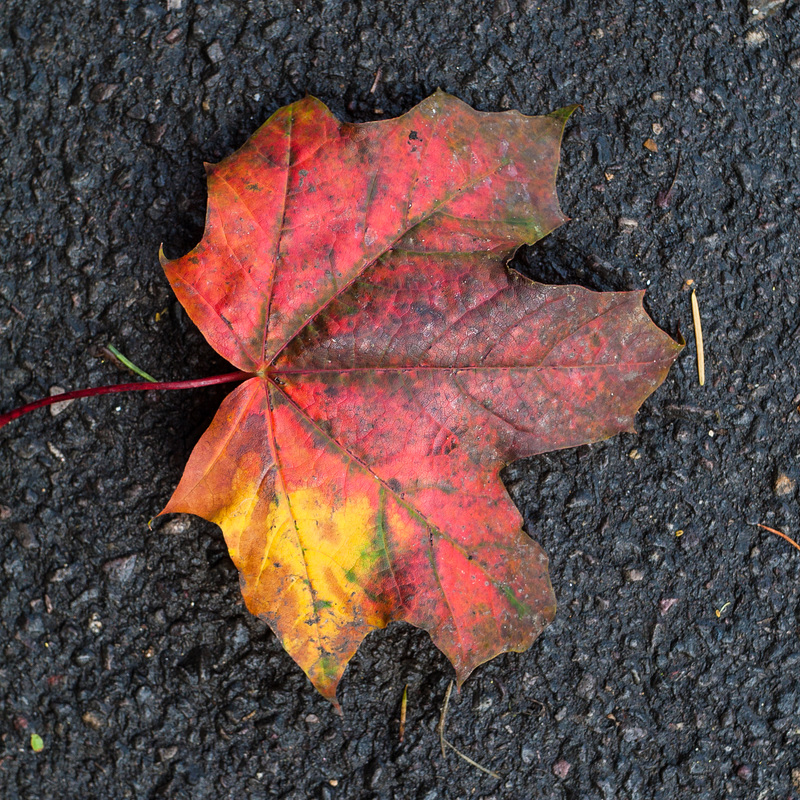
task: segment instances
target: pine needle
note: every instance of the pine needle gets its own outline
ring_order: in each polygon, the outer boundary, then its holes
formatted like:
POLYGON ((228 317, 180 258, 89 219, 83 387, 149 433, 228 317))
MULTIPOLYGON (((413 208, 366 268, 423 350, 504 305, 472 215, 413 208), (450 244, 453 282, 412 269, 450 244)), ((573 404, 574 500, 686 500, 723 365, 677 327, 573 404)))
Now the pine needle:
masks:
POLYGON ((485 767, 475 761, 460 751, 453 745, 445 739, 444 744, 455 752, 458 756, 471 765, 483 772, 498 780, 502 780, 500 775, 485 767))
POLYGON ((407 711, 408 689, 408 684, 406 684, 402 696, 400 713, 399 736, 399 741, 402 743, 404 739, 407 711))
POLYGON ((453 681, 451 680, 446 692, 439 723, 438 730, 440 741, 442 755, 443 759, 446 755, 445 749, 444 728, 450 697, 453 685, 453 681))
POLYGON ((699 383, 702 387, 705 382, 705 365, 702 328, 698 303, 695 290, 692 290, 691 300, 692 312, 696 346, 697 350, 697 364, 699 383))
POLYGON ((478 763, 460 751, 444 737, 444 730, 447 712, 453 684, 452 680, 447 689, 443 705, 438 727, 442 756, 445 757, 446 752, 444 747, 448 747, 457 755, 472 766, 498 780, 502 780, 501 776, 478 763))
POLYGON ((118 350, 116 349, 114 345, 109 343, 106 348, 117 360, 134 373, 151 383, 157 383, 156 379, 134 364, 118 350))
POLYGON ((800 545, 787 535, 777 530, 767 526, 760 523, 756 523, 757 526, 763 529, 780 537, 789 543, 794 547, 800 551, 800 545))

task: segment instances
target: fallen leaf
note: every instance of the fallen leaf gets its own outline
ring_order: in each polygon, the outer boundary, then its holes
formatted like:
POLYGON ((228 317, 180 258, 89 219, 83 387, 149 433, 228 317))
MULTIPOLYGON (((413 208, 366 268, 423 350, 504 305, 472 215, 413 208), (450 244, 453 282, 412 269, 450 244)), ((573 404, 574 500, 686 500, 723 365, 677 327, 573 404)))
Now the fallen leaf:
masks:
POLYGON ((336 704, 336 687, 348 662, 367 633, 399 619, 425 629, 454 665, 459 684, 479 665, 503 651, 524 651, 556 613, 545 552, 521 530, 522 520, 498 476, 503 465, 516 458, 602 439, 632 428, 633 413, 664 378, 680 347, 650 321, 642 307, 642 292, 596 293, 574 286, 552 287, 534 283, 504 267, 520 244, 533 243, 564 222, 555 191, 561 134, 572 107, 544 117, 478 112, 439 91, 398 119, 361 124, 340 123, 320 101, 310 97, 279 110, 233 155, 207 168, 209 196, 205 235, 198 246, 183 258, 162 262, 176 295, 217 353, 252 376, 228 396, 196 447, 165 512, 195 513, 221 526, 250 611, 264 619, 320 692, 336 704))

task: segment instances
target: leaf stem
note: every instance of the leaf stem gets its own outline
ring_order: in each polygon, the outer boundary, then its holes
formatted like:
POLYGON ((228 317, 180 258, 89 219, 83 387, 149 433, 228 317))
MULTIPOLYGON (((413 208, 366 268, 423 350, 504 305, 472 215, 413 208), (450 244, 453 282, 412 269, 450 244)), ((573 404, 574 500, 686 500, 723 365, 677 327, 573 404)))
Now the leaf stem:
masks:
POLYGON ((239 371, 207 378, 182 381, 160 382, 141 382, 88 388, 42 398, 15 409, 0 416, 0 428, 12 421, 30 412, 53 404, 91 396, 136 391, 163 390, 178 390, 199 388, 244 380, 252 376, 248 373, 239 371))

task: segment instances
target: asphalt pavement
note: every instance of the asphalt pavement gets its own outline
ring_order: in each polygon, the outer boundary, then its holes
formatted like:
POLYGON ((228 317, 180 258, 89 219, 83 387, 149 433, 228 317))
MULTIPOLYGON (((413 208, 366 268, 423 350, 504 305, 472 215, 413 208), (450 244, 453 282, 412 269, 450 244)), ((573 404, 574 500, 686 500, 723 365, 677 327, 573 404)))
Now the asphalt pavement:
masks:
POLYGON ((526 653, 501 656, 477 670, 450 702, 444 734, 457 748, 500 776, 488 775, 441 747, 437 727, 452 668, 423 632, 398 623, 367 637, 339 687, 343 718, 317 693, 264 624, 247 613, 221 532, 197 517, 150 520, 165 505, 190 453, 228 389, 99 397, 28 416, 0 430, 0 795, 4 798, 159 798, 665 800, 728 798, 800 799, 800 552, 755 522, 800 538, 797 491, 800 474, 800 318, 800 3, 733 2, 430 1, 264 1, 4 0, 0 16, 0 410, 56 391, 130 380, 100 349, 111 343, 158 379, 189 379, 228 371, 179 307, 158 263, 159 244, 174 258, 199 241, 205 213, 204 161, 215 162, 237 148, 274 110, 311 92, 344 120, 360 122, 397 116, 440 87, 479 109, 543 113, 578 101, 584 108, 568 124, 557 188, 569 223, 518 256, 514 266, 531 278, 604 290, 647 289, 646 307, 660 327, 690 342, 665 382, 639 412, 636 434, 516 462, 503 475, 530 533, 548 551, 559 608, 556 620, 526 653), (689 289, 696 289, 705 333, 706 385, 698 385, 689 289), (401 696, 409 686, 404 740, 399 735, 401 696))

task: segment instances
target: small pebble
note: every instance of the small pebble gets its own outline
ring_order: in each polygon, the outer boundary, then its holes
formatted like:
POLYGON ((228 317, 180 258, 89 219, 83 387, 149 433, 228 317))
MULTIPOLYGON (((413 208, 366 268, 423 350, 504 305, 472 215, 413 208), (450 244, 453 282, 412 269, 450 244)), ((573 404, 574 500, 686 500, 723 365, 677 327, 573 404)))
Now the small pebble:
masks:
POLYGON ((571 764, 564 759, 560 759, 553 764, 552 769, 554 775, 562 780, 566 778, 571 768, 571 764))
POLYGON ((168 535, 175 534, 182 534, 188 531, 191 526, 191 519, 187 516, 179 516, 164 523, 160 528, 160 532, 168 535))
POLYGON ((103 721, 98 715, 90 711, 88 711, 82 715, 82 721, 89 727, 95 730, 100 730, 103 726, 103 721))
POLYGON ((120 84, 110 83, 98 83, 90 90, 90 99, 96 103, 102 103, 107 101, 113 97, 120 88, 120 84))
POLYGON ((628 233, 632 232, 637 229, 639 224, 637 220, 630 218, 624 217, 618 218, 618 227, 620 231, 624 233, 628 233))
POLYGON ((224 60, 225 56, 219 41, 213 41, 206 49, 206 55, 211 63, 216 64, 224 60))
POLYGON ((493 704, 492 698, 488 696, 479 697, 473 705, 473 711, 480 713, 485 712, 492 708, 493 704))
POLYGON ((673 606, 678 602, 678 598, 665 598, 659 601, 659 607, 661 615, 666 615, 673 606))
POLYGON ((137 558, 136 553, 128 556, 118 558, 105 562, 102 567, 103 571, 108 575, 109 579, 118 583, 124 584, 128 582, 134 574, 137 558))
POLYGON ((774 482, 773 489, 775 495, 781 497, 789 495, 794 492, 796 485, 796 481, 791 478, 783 472, 779 473, 774 482))
POLYGON ((751 47, 757 47, 767 40, 768 34, 762 30, 751 30, 746 34, 745 39, 746 44, 751 47))
POLYGON ((144 135, 143 140, 147 145, 158 145, 162 140, 167 128, 167 125, 163 123, 151 123, 144 135))
MULTIPOLYGON (((49 407, 51 415, 55 417, 61 413, 75 401, 73 399, 60 402, 56 402, 49 407)), ((66 393, 66 390, 59 386, 54 385, 50 387, 49 392, 50 396, 54 396, 66 393)))
POLYGON ((583 699, 590 700, 595 696, 596 690, 596 679, 592 674, 588 672, 584 674, 576 688, 576 694, 583 699))
POLYGON ((647 737, 647 731, 641 727, 633 725, 626 726, 623 726, 623 740, 626 742, 633 742, 640 741, 647 737))
POLYGON ((706 95, 704 91, 701 87, 696 87, 698 88, 693 89, 689 94, 690 99, 695 103, 699 105, 704 103, 706 99, 706 95))
POLYGON ((629 582, 641 582, 644 578, 644 571, 639 569, 628 569, 624 571, 625 579, 629 582))
POLYGON ((312 713, 305 716, 305 722, 309 724, 315 724, 319 723, 319 717, 312 713))

